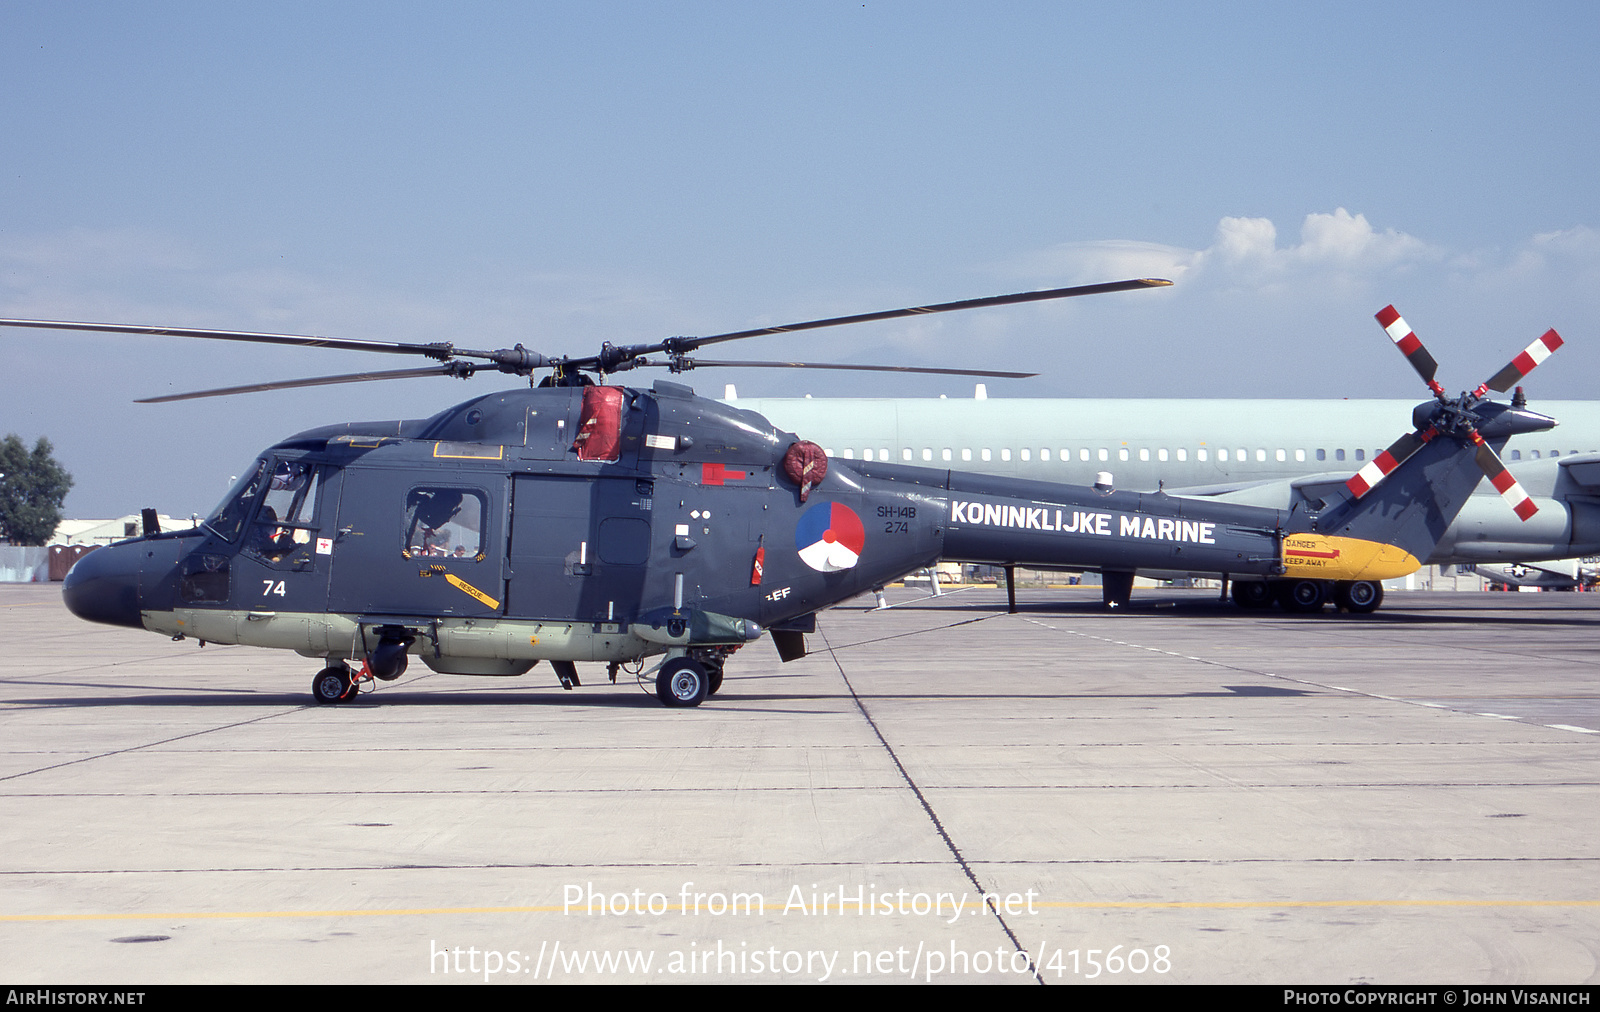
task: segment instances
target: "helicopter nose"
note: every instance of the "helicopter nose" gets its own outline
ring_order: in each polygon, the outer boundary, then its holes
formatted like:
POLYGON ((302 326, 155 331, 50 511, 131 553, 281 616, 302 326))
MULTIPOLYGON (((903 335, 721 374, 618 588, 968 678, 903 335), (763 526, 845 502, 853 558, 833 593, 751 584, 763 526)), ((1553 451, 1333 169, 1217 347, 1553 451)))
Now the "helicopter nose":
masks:
POLYGON ((65 604, 72 613, 85 620, 107 624, 143 628, 139 604, 139 569, 143 553, 137 544, 123 544, 103 547, 85 555, 76 562, 66 575, 62 591, 65 604))

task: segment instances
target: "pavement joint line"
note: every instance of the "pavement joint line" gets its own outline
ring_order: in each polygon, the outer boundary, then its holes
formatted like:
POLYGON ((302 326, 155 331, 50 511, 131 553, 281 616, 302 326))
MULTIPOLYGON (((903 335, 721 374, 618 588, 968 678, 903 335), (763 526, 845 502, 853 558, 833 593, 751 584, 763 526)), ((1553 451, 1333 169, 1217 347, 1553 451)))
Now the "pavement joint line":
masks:
MULTIPOLYGON (((269 866, 153 867, 137 869, 17 869, 0 871, 0 877, 157 876, 200 874, 253 875, 370 872, 467 872, 540 869, 547 870, 593 870, 661 871, 698 868, 693 861, 652 862, 557 863, 553 862, 441 864, 429 863, 299 866, 269 866)), ((986 867, 1039 866, 1102 867, 1109 866, 1204 866, 1219 867, 1246 866, 1369 865, 1573 864, 1590 865, 1600 859, 1585 856, 1501 857, 1442 856, 1393 858, 1360 857, 1256 858, 1139 858, 989 859, 973 862, 986 867)), ((824 869, 857 867, 849 862, 807 862, 799 866, 770 862, 742 862, 731 867, 762 870, 797 867, 824 869)), ((911 859, 874 862, 875 866, 887 868, 941 868, 949 863, 943 860, 911 859)), ((1598 905, 1600 900, 1570 901, 1598 905)))
MULTIPOLYGON (((1332 900, 1186 901, 1034 901, 1035 907, 1064 910, 1225 910, 1229 909, 1428 908, 1600 908, 1600 900, 1461 899, 1340 899, 1332 900)), ((363 917, 403 917, 461 915, 571 914, 560 905, 504 906, 242 911, 164 911, 68 914, 0 914, 0 923, 90 922, 152 920, 227 920, 363 917)), ((667 912, 686 912, 684 904, 668 904, 667 912)))
POLYGON ((845 650, 907 637, 926 635, 932 633, 943 632, 963 626, 986 621, 1000 617, 1002 613, 996 612, 922 630, 915 630, 839 645, 835 647, 830 646, 830 650, 845 650))
POLYGON ((173 736, 163 739, 99 753, 16 773, 0 776, 0 783, 31 775, 151 748, 220 731, 246 726, 304 710, 315 704, 307 704, 291 709, 173 736))
MULTIPOLYGON (((962 873, 983 896, 988 892, 984 887, 936 813, 932 805, 890 744, 851 682, 831 644, 823 627, 819 624, 818 631, 854 703, 931 822, 935 830, 955 859, 962 873)), ((998 910, 992 906, 988 909, 1017 951, 1022 952, 1028 960, 1028 967, 1038 985, 1046 984, 1036 960, 998 910)))
POLYGON ((1445 705, 1338 686, 1282 674, 1242 667, 1204 658, 1176 654, 1158 647, 1116 640, 1067 628, 1063 628, 1032 618, 1023 619, 1042 628, 1079 637, 1150 652, 1185 657, 1196 662, 1229 670, 1292 682, 1317 688, 1348 693, 1369 698, 1406 705, 1433 708, 1463 715, 1502 719, 1534 726, 1592 734, 1600 733, 1600 731, 1569 725, 1542 724, 1510 715, 1459 710, 1445 705))

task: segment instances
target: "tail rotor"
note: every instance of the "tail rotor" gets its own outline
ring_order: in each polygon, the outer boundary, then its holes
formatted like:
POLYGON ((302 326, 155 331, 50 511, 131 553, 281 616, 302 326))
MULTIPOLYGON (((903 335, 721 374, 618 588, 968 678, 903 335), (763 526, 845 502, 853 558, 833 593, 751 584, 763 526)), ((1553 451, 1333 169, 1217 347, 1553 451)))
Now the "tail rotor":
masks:
POLYGON ((1553 328, 1539 337, 1496 374, 1474 390, 1451 399, 1436 378, 1437 363, 1392 304, 1376 314, 1376 319, 1435 396, 1436 404, 1418 406, 1415 431, 1402 436, 1349 479, 1346 485, 1355 500, 1367 494, 1409 457, 1439 435, 1448 435, 1476 446, 1475 463, 1521 520, 1526 521, 1537 513, 1537 507, 1513 476, 1480 430, 1490 428, 1490 438, 1504 439, 1519 432, 1540 431, 1549 427, 1554 421, 1524 410, 1520 404, 1506 406, 1483 400, 1490 390, 1505 393, 1564 344, 1563 340, 1553 328))

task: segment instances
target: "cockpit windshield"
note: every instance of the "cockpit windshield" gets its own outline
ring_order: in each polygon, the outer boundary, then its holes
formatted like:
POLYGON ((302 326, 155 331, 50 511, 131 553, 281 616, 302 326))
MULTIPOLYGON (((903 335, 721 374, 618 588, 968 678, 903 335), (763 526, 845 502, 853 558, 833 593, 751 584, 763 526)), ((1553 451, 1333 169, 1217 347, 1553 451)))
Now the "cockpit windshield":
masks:
POLYGON ((229 542, 237 541, 246 522, 257 504, 267 477, 265 460, 257 460, 237 482, 206 522, 206 527, 218 536, 229 542))
POLYGON ((249 473, 237 483, 205 524, 212 532, 230 542, 237 542, 245 525, 254 514, 257 523, 272 528, 273 536, 282 535, 296 543, 306 543, 309 535, 294 536, 291 529, 309 528, 315 519, 320 482, 316 466, 302 461, 261 459, 256 461, 249 473))

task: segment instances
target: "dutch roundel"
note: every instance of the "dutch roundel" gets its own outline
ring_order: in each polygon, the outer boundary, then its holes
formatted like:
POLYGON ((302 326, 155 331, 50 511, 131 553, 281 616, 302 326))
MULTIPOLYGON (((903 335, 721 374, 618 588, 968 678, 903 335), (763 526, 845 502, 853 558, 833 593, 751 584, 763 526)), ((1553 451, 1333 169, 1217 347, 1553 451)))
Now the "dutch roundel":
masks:
POLYGON ((800 557, 810 568, 825 573, 842 571, 856 566, 864 547, 864 527, 858 515, 844 504, 836 503, 818 503, 799 518, 796 530, 796 547, 800 557))

